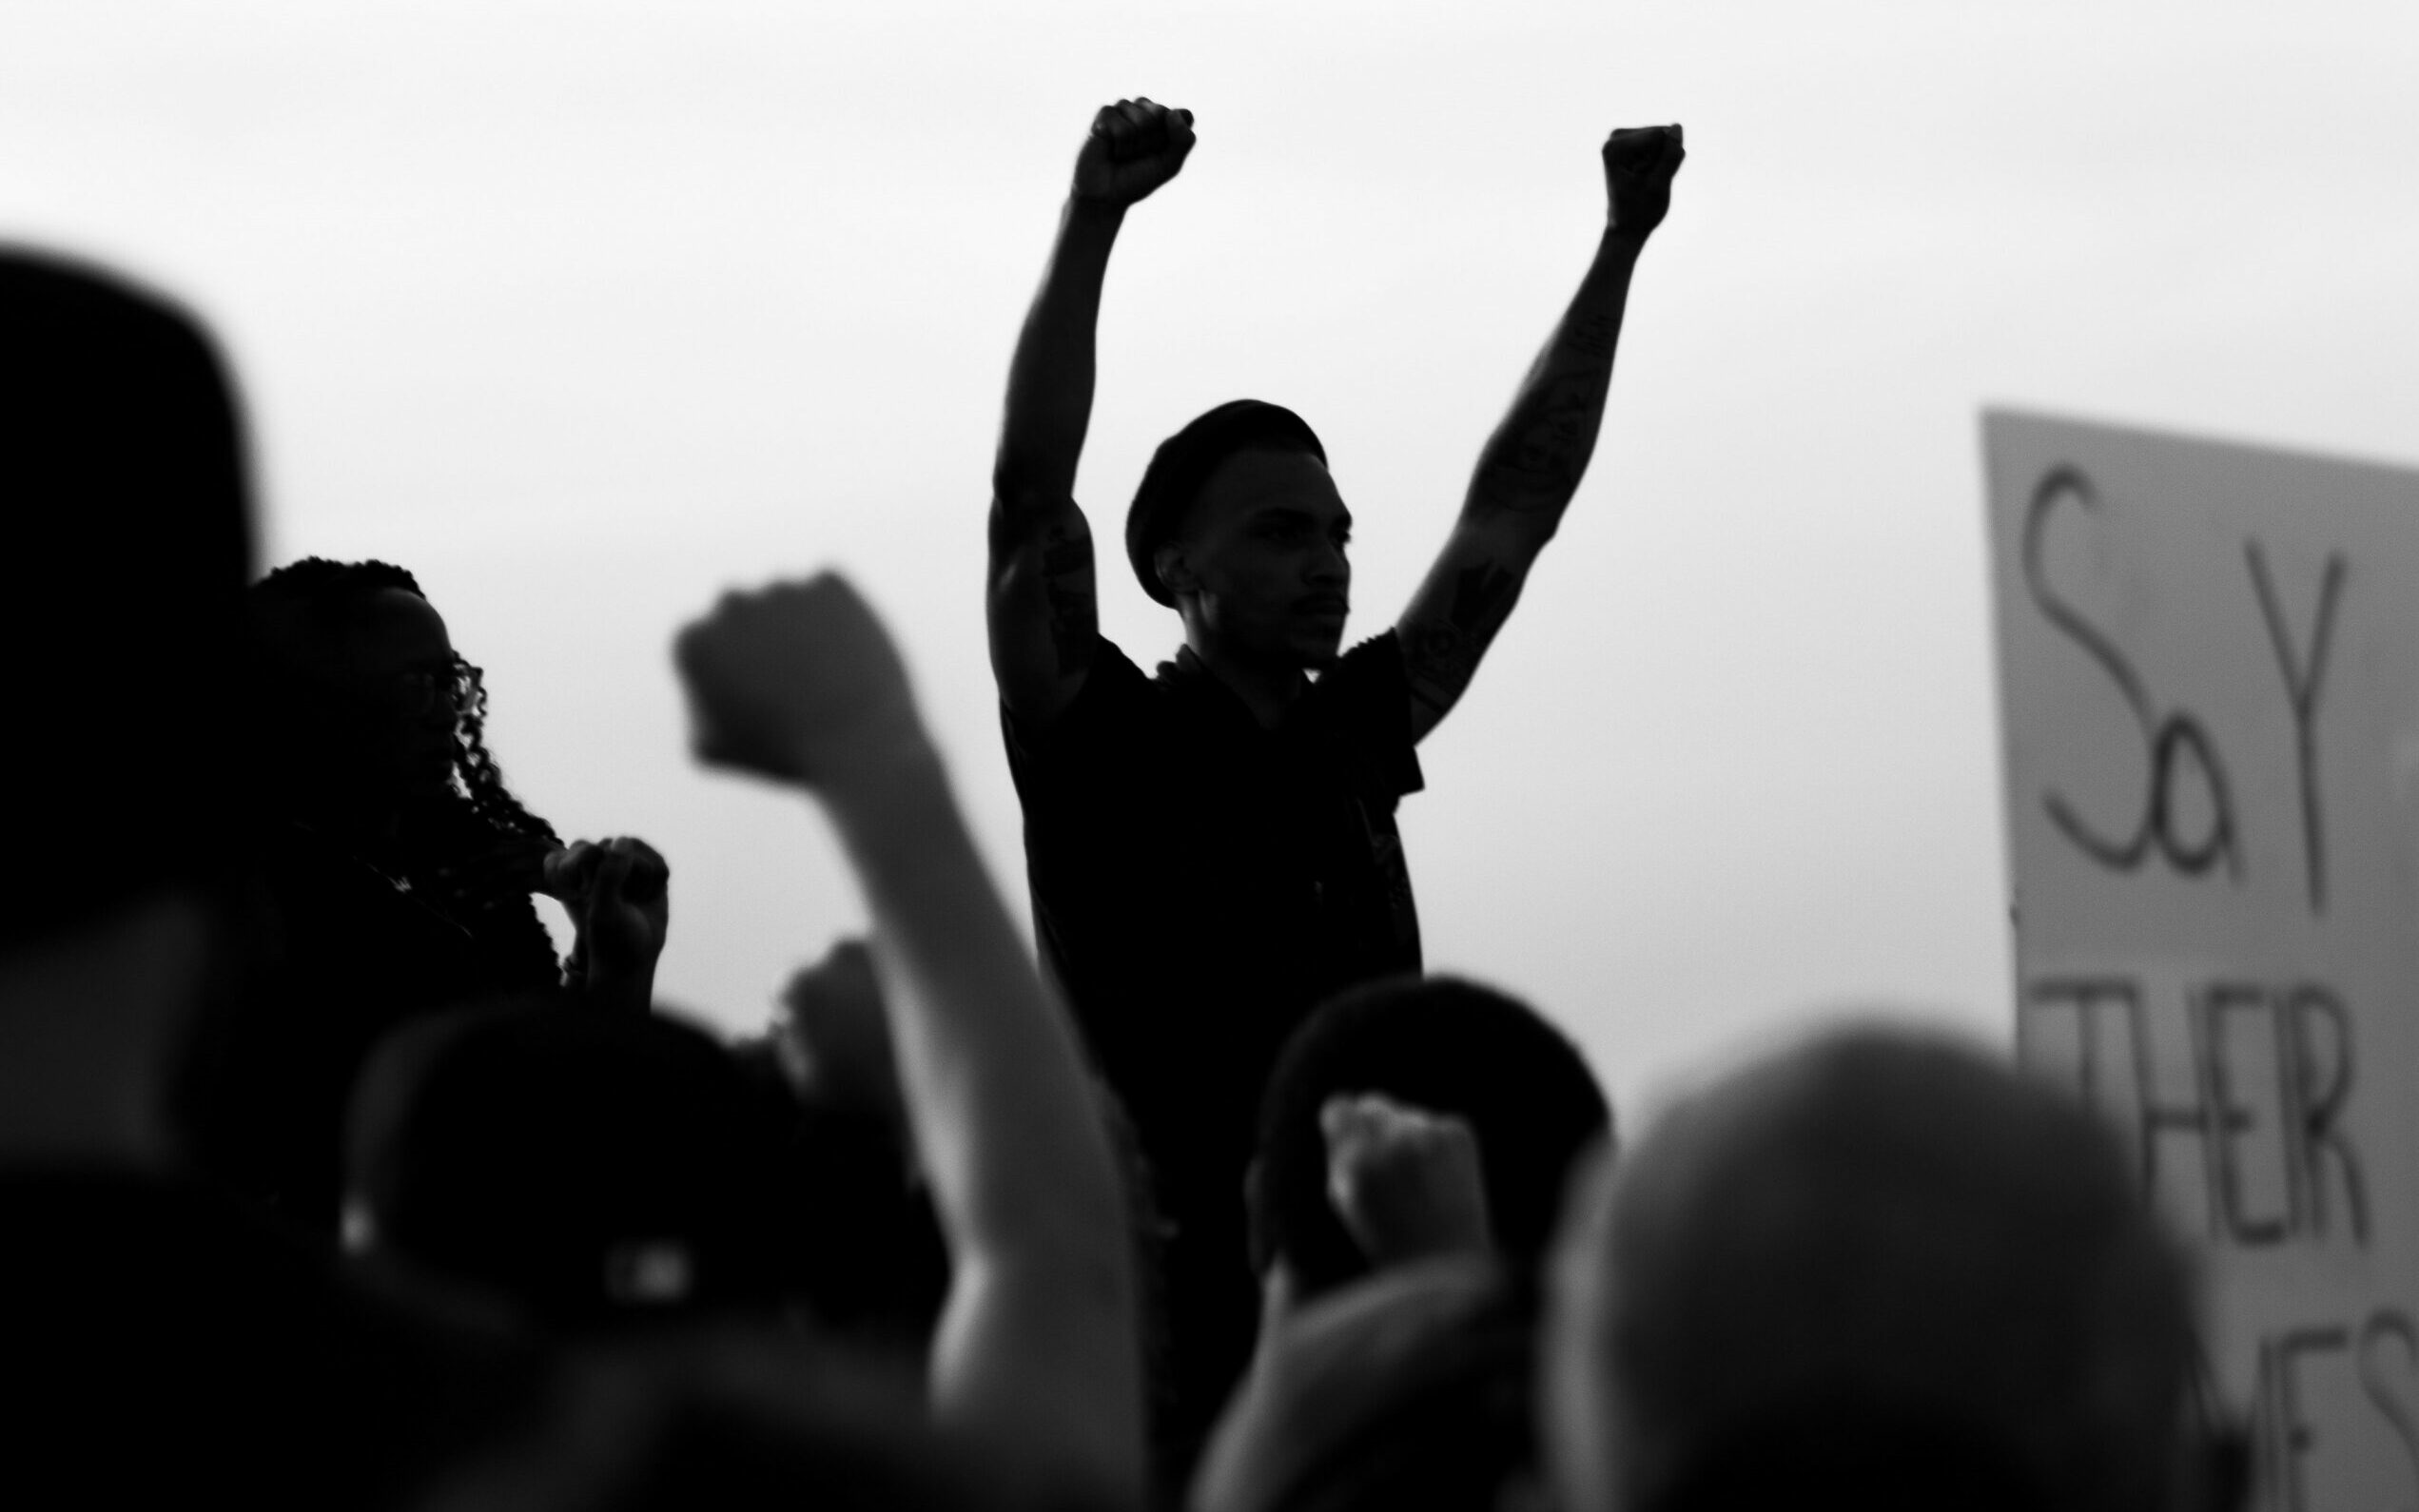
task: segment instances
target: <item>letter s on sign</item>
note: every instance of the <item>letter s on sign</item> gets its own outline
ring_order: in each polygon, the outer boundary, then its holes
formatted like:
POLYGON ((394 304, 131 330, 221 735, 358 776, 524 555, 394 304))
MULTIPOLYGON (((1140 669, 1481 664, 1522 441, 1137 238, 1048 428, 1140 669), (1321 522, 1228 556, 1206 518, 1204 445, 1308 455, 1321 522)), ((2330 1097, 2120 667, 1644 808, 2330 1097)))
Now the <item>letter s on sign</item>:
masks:
POLYGON ((2357 1365, 2364 1390, 2396 1432, 2412 1461, 2414 1471, 2419 1471, 2419 1405, 2411 1401, 2412 1386, 2419 1384, 2419 1329, 2406 1313, 2387 1308, 2372 1315, 2360 1332, 2357 1365), (2392 1369, 2377 1346, 2388 1340, 2398 1341, 2402 1359, 2399 1370, 2392 1369))

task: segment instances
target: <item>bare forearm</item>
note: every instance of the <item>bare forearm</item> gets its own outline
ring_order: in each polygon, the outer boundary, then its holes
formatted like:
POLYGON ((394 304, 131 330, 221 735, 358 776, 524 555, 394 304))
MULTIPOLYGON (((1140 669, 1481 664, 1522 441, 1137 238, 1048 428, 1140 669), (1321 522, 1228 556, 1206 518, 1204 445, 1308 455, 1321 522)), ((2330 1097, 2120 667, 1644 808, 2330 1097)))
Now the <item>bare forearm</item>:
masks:
POLYGON ((874 920, 876 958, 910 990, 893 997, 893 1034, 910 1103, 922 1110, 920 1137, 938 1147, 924 1150, 944 1212, 989 1237, 1032 1224, 1049 1210, 1115 1200, 1116 1180, 1104 1138, 1091 1114, 1090 1090, 1062 1012, 1044 987, 966 829, 937 753, 917 742, 823 785, 822 797, 864 888, 874 920))
POLYGON ((1140 1365, 1128 1231, 1122 1190, 1068 1023, 1037 975, 962 821, 938 756, 920 739, 823 782, 820 792, 868 896, 908 1114, 957 1272, 931 1363, 933 1405, 940 1422, 996 1439, 1044 1476, 1069 1475, 1124 1497, 1139 1489, 1142 1471, 1140 1365))
POLYGON ((1526 377, 1513 402, 1482 453, 1471 485, 1469 508, 1526 517, 1542 535, 1551 535, 1586 473, 1600 429, 1629 289, 1642 240, 1608 228, 1573 299, 1526 377))
POLYGON ((1087 430, 1095 382, 1098 313, 1106 265, 1124 213, 1120 206, 1071 196, 1064 206, 1050 261, 1023 327, 1010 366, 1007 399, 994 477, 995 496, 1007 503, 1027 496, 1058 498, 1069 495, 1087 430))

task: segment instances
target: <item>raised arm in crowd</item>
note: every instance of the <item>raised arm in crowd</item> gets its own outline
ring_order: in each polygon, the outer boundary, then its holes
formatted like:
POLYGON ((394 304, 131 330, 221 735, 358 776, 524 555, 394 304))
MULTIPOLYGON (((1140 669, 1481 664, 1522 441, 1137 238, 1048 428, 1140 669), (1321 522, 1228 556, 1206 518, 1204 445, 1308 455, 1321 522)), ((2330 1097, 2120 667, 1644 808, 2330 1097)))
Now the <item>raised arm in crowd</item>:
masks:
POLYGON ((1482 452, 1449 541, 1397 622, 1410 682, 1414 739, 1432 729, 1459 699, 1485 651, 1512 611, 1534 561, 1553 535, 1585 474, 1600 430, 1631 277, 1645 244, 1668 209, 1672 179, 1685 157, 1680 126, 1615 129, 1601 149, 1609 196, 1607 222, 1581 284, 1482 452))
POLYGON ((701 760, 810 791, 830 820, 865 888, 909 1121, 953 1259, 951 1287, 929 1365, 933 1415, 1034 1475, 1124 1498, 1139 1495, 1143 1474, 1140 1370, 1127 1222, 1111 1154, 1066 1019, 1041 981, 977 854, 887 631, 846 581, 825 576, 727 598, 681 635, 677 650, 701 760))
POLYGON ((1093 403, 1099 307, 1108 260, 1127 209, 1174 177, 1192 149, 1191 113, 1143 99, 1102 108, 1079 157, 1048 264, 1012 357, 1004 422, 994 471, 990 528, 989 625, 994 673, 1007 706, 1044 723, 1072 700, 1090 664, 1097 627, 1095 567, 1091 531, 1072 493, 1093 403))

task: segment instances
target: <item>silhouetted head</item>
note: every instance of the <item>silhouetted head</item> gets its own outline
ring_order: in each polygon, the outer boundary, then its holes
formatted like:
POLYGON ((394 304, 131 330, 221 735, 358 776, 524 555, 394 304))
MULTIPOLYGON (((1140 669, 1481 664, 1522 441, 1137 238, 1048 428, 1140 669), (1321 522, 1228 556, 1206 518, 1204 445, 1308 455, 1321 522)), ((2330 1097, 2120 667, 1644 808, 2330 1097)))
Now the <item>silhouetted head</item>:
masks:
POLYGON ((1245 398, 1207 411, 1159 446, 1127 516, 1128 558, 1147 594, 1183 614, 1189 633, 1210 640, 1239 658, 1273 666, 1321 669, 1336 660, 1352 588, 1347 551, 1352 520, 1330 475, 1323 448, 1310 427, 1289 409, 1245 398))
POLYGON ((708 1035, 664 1018, 536 1001, 424 1018, 389 1037, 364 1070, 352 1109, 347 1231, 354 1244, 497 1292, 556 1327, 590 1328, 620 1321, 776 1306, 796 1270, 804 1193, 786 1180, 778 1153, 788 1134, 727 1051, 708 1035))
POLYGON ((1660 1120, 1619 1165, 1576 1188, 1551 1272, 1541 1424, 1567 1512, 1664 1512, 1808 1501, 1824 1505, 2150 1509, 2170 1505, 2186 1469, 2196 1352, 2187 1270, 2147 1209, 2113 1139, 2079 1105, 1966 1047, 1906 1033, 1863 1030, 1834 1034, 1734 1076, 1660 1120))
POLYGON ((482 741, 487 700, 480 670, 454 650, 443 621, 408 571, 378 560, 349 563, 313 557, 280 567, 253 586, 248 600, 254 675, 290 790, 273 797, 293 811, 375 815, 462 800, 497 829, 551 843, 554 832, 513 800, 482 741))
POLYGON ((1610 1129, 1609 1104, 1574 1045, 1531 1008, 1503 994, 1459 979, 1401 978, 1364 985, 1332 998, 1301 1025, 1289 1041, 1262 1096, 1255 1170, 1249 1180, 1254 1266, 1263 1276, 1280 1261, 1289 1270, 1295 1299, 1306 1300, 1368 1272, 1369 1264, 1329 1203, 1327 1149, 1319 1109, 1338 1094, 1373 1093, 1467 1120, 1476 1135, 1497 1246, 1511 1266, 1533 1271, 1545 1253, 1572 1162, 1610 1129))
POLYGON ((207 881, 229 867, 256 703, 242 682, 241 596, 252 555, 247 482, 233 389, 215 347, 195 321, 159 298, 96 270, 25 250, 0 250, 0 503, 10 523, 8 591, 0 593, 0 642, 9 649, 11 719, 0 784, 10 796, 10 857, 0 893, 0 943, 42 939, 167 886, 207 881))

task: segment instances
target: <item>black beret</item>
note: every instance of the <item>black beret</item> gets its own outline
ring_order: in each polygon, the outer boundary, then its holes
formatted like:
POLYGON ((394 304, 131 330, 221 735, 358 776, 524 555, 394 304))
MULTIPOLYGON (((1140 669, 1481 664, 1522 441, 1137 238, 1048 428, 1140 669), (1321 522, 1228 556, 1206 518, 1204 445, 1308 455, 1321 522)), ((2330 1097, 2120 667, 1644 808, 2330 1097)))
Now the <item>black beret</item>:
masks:
POLYGON ((1232 454, 1254 449, 1305 451, 1324 463, 1327 457, 1317 436, 1301 417, 1285 407, 1253 399, 1235 399, 1201 414, 1160 445, 1143 475, 1128 514, 1125 531, 1126 552, 1138 580, 1153 600, 1173 608, 1174 598, 1159 578, 1152 559, 1156 549, 1181 529, 1184 515, 1205 479, 1232 454))

